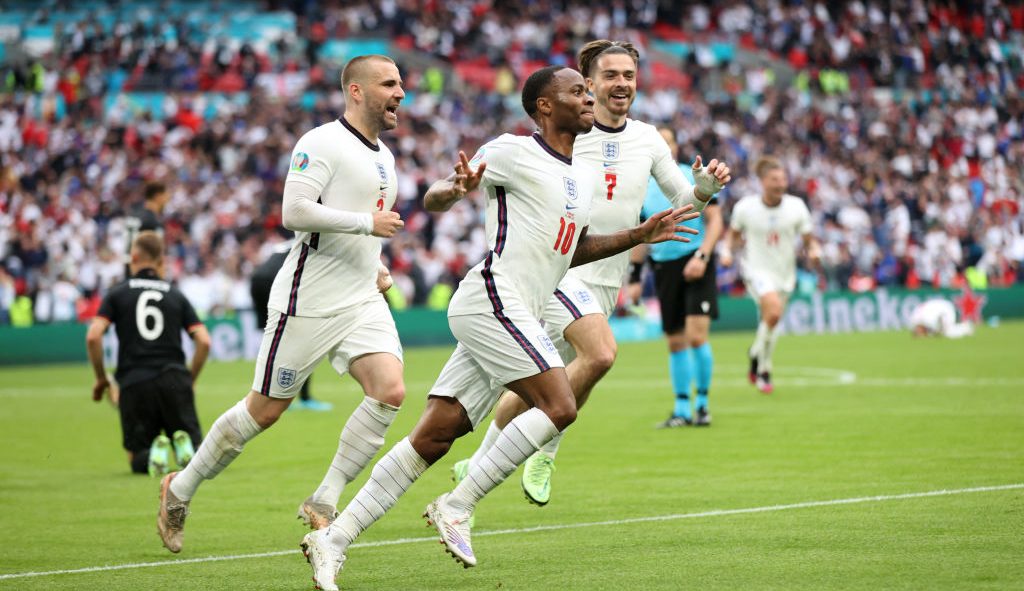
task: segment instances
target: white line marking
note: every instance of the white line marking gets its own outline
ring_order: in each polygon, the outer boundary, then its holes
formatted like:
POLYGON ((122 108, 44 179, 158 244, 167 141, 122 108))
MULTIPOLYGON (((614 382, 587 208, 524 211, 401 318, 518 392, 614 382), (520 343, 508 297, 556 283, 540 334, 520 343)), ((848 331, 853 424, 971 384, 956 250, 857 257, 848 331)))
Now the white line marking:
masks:
MULTIPOLYGON (((475 532, 474 537, 492 536, 593 527, 626 525, 630 524, 781 511, 785 510, 855 504, 976 493, 1024 489, 1024 483, 887 495, 882 495, 776 505, 749 508, 716 510, 693 513, 672 514, 592 522, 545 525, 530 527, 475 532)), ((173 560, 88 567, 76 569, 2 574, 0 580, 70 574, 76 574, 177 565, 293 555, 299 555, 299 550, 290 550, 173 560)), ((436 536, 405 538, 353 544, 350 548, 365 548, 438 541, 436 536)))

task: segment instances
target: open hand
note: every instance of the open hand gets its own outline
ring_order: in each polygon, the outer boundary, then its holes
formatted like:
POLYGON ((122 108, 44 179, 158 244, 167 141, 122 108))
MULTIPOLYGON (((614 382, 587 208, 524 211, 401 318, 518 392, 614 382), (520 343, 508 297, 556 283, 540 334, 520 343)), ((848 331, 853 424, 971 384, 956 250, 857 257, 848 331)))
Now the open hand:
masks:
POLYGON ((477 188, 482 180, 483 174, 486 167, 486 162, 481 162, 475 172, 471 169, 469 161, 464 151, 459 150, 459 162, 454 165, 455 175, 452 180, 452 192, 458 198, 462 198, 467 193, 477 188))
POLYGON ((654 214, 637 228, 640 233, 642 243, 654 243, 670 241, 690 242, 689 238, 679 235, 679 233, 695 234, 699 233, 696 229, 681 225, 682 222, 699 217, 699 212, 693 211, 693 205, 688 205, 674 210, 670 209, 654 214))

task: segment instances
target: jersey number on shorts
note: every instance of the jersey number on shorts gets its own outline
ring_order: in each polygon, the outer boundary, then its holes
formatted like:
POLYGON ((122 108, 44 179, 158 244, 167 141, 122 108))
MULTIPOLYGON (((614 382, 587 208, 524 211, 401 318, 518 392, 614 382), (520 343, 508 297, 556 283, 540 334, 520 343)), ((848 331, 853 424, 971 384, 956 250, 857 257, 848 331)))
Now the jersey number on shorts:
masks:
POLYGON ((564 255, 569 253, 576 230, 576 226, 574 222, 570 222, 567 226, 565 218, 560 218, 560 227, 558 235, 554 244, 554 250, 559 251, 564 255))
POLYGON ((613 196, 613 191, 616 186, 617 182, 617 175, 614 173, 605 173, 605 181, 607 184, 607 200, 612 200, 613 196))
POLYGON ((139 334, 147 341, 152 341, 158 339, 162 334, 164 327, 164 317, 162 312, 158 307, 149 305, 152 302, 157 302, 163 299, 163 295, 161 292, 152 290, 142 291, 137 301, 136 310, 136 321, 139 334), (152 327, 149 326, 149 319, 152 319, 152 327))

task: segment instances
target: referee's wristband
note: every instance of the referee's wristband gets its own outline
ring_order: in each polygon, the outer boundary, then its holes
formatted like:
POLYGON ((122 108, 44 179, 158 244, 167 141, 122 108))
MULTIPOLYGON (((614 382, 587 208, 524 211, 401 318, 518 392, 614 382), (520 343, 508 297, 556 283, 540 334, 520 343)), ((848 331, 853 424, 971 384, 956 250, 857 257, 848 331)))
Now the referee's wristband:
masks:
POLYGON ((642 276, 643 263, 630 262, 629 283, 637 283, 641 282, 642 276))

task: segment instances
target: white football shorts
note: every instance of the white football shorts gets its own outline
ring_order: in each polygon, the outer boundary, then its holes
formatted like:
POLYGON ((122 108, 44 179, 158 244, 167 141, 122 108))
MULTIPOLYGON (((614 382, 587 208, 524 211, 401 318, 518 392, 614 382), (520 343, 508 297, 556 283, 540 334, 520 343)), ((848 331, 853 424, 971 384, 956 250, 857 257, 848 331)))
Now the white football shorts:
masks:
POLYGON ((592 285, 573 277, 565 276, 552 296, 547 303, 542 318, 542 322, 564 363, 570 363, 577 355, 572 346, 564 338, 564 332, 568 326, 578 319, 591 314, 603 314, 607 319, 614 311, 619 291, 618 287, 592 285))
POLYGON ((785 281, 771 273, 755 272, 743 274, 743 279, 747 292, 757 301, 765 294, 773 292, 778 293, 781 298, 786 301, 792 293, 795 286, 795 279, 791 281, 785 281))
POLYGON ((390 353, 402 361, 402 349, 392 315, 382 295, 351 307, 340 314, 328 317, 310 317, 288 316, 271 309, 255 367, 253 390, 275 398, 292 398, 298 393, 302 385, 325 356, 340 375, 345 374, 353 360, 364 355, 374 353, 390 353))
POLYGON ((449 317, 450 329, 458 341, 458 345, 430 390, 429 395, 455 398, 466 410, 474 429, 490 412, 508 383, 539 374, 551 368, 565 367, 553 343, 537 319, 523 308, 504 308, 496 313, 484 313, 449 317))

